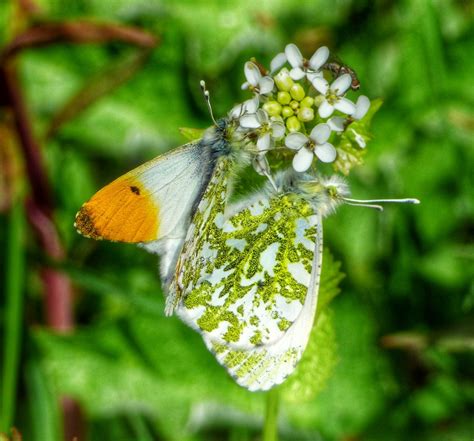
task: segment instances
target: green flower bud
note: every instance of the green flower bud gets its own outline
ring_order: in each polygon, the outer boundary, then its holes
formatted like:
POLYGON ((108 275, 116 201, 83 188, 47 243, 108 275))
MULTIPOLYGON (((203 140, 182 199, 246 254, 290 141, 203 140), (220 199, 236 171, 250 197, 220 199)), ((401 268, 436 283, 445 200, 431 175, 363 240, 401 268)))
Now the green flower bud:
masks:
POLYGON ((289 93, 285 91, 280 91, 277 96, 278 102, 283 105, 289 104, 291 100, 291 97, 289 93))
POLYGON ((292 79, 289 74, 289 71, 286 69, 282 69, 274 78, 275 83, 277 86, 279 90, 288 92, 290 90, 294 83, 292 79))
POLYGON ((314 104, 318 107, 321 105, 325 98, 323 95, 320 95, 316 96, 314 100, 314 104))
POLYGON ((282 116, 285 118, 287 118, 293 115, 294 113, 293 109, 292 108, 288 106, 284 106, 282 110, 282 116))
POLYGON ((290 93, 293 99, 300 101, 305 97, 305 92, 303 88, 299 83, 294 83, 290 90, 290 93))
POLYGON ((295 116, 290 116, 286 121, 286 125, 287 129, 291 132, 299 131, 300 127, 301 129, 301 124, 297 117, 295 116))
POLYGON ((294 100, 290 102, 290 106, 293 110, 297 110, 299 107, 299 102, 294 100))
POLYGON ((303 122, 307 122, 313 120, 314 118, 314 112, 313 108, 307 107, 301 107, 298 111, 298 112, 297 116, 299 120, 303 122))
POLYGON ((300 102, 300 106, 303 107, 308 107, 308 108, 313 106, 314 102, 314 98, 310 97, 311 96, 307 96, 300 102))
POLYGON ((276 101, 269 101, 263 105, 263 109, 271 116, 277 116, 281 114, 282 108, 281 104, 276 101))

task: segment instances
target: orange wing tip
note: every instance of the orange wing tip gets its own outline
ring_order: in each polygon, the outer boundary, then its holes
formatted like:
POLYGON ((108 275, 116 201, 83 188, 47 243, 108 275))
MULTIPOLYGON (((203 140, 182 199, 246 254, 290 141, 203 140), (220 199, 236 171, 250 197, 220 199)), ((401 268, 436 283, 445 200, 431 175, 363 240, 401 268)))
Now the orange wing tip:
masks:
POLYGON ((140 182, 129 177, 125 178, 121 177, 102 189, 83 205, 76 216, 75 225, 79 233, 87 237, 98 240, 107 240, 119 242, 134 243, 149 242, 157 239, 159 232, 159 208, 149 192, 140 182))
POLYGON ((74 226, 79 233, 87 238, 91 238, 97 240, 103 240, 104 238, 100 232, 97 228, 92 218, 86 205, 84 205, 76 215, 74 226))

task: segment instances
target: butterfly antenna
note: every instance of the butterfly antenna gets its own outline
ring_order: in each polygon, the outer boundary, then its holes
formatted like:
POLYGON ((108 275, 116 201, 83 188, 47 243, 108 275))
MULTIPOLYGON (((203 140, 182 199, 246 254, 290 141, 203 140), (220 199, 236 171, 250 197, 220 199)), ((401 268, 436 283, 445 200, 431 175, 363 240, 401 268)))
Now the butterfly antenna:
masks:
POLYGON ((416 204, 420 204, 419 200, 414 198, 396 199, 382 199, 366 200, 362 200, 347 198, 343 198, 343 200, 349 203, 361 204, 384 203, 403 203, 416 204))
POLYGON ((383 207, 380 205, 370 204, 360 203, 356 203, 348 202, 344 197, 344 201, 345 200, 347 205, 349 205, 359 207, 363 207, 375 209, 379 211, 383 211, 383 207))
POLYGON ((215 119, 210 101, 210 94, 206 87, 205 81, 203 80, 200 81, 200 86, 210 114, 211 118, 215 125, 217 125, 217 123, 215 119))
POLYGON ((347 204, 353 206, 365 207, 370 208, 376 209, 383 212, 383 207, 377 204, 384 203, 403 203, 416 204, 420 204, 419 200, 414 198, 396 199, 383 199, 365 200, 361 200, 343 197, 342 200, 347 204))

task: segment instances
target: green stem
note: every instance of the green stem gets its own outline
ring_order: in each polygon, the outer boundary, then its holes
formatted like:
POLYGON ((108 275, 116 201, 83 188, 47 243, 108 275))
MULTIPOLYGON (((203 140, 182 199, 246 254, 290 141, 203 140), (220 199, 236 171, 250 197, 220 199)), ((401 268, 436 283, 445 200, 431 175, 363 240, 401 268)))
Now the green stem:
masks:
POLYGON ((16 402, 16 394, 21 344, 22 314, 23 306, 24 253, 23 249, 24 223, 24 210, 21 202, 17 200, 12 207, 9 220, 7 239, 7 256, 5 268, 6 293, 5 316, 5 323, 1 397, 0 430, 9 431, 13 424, 16 402))
POLYGON ((266 398, 265 420, 264 425, 263 432, 262 441, 278 441, 278 418, 279 398, 278 389, 274 388, 267 393, 266 398))

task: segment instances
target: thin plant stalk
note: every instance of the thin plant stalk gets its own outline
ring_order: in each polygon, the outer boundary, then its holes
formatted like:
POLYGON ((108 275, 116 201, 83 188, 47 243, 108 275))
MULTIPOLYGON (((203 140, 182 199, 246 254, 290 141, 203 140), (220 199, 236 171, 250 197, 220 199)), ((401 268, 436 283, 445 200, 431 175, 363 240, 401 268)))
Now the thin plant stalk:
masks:
POLYGON ((25 260, 23 243, 25 226, 23 205, 20 201, 16 201, 12 206, 9 218, 7 238, 7 257, 5 269, 5 293, 6 297, 5 312, 5 330, 4 335, 1 398, 0 430, 8 432, 12 426, 15 414, 17 386, 21 345, 23 298, 23 287, 25 260))
POLYGON ((264 423, 262 441, 278 441, 278 420, 279 398, 279 392, 277 388, 274 388, 267 393, 266 397, 265 420, 264 423))

